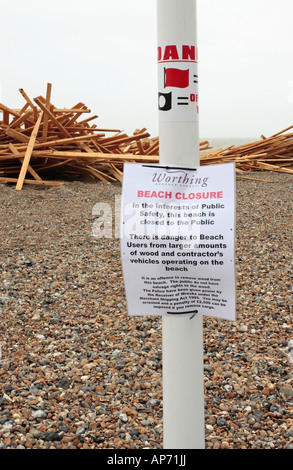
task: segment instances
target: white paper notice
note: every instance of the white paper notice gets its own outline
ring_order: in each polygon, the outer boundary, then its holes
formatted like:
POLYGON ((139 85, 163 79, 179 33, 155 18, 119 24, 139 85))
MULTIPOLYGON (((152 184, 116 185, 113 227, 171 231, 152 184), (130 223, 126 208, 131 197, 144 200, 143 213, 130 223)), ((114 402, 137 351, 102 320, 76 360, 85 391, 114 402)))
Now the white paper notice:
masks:
POLYGON ((190 316, 198 314, 235 320, 235 276, 234 257, 235 223, 235 169, 233 163, 202 166, 196 169, 126 163, 124 167, 121 215, 121 255, 128 310, 129 315, 172 315, 190 316))

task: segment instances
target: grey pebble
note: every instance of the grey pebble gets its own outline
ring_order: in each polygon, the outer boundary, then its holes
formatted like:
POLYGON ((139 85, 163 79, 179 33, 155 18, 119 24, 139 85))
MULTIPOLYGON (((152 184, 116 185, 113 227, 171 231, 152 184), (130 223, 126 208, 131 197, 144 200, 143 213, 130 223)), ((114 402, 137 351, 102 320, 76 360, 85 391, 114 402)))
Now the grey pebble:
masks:
POLYGON ((50 431, 48 432, 46 432, 44 437, 45 441, 60 441, 62 438, 62 434, 56 433, 58 432, 50 431))
POLYGON ((37 410, 32 412, 32 417, 33 419, 42 418, 46 418, 47 414, 45 411, 41 410, 37 410))

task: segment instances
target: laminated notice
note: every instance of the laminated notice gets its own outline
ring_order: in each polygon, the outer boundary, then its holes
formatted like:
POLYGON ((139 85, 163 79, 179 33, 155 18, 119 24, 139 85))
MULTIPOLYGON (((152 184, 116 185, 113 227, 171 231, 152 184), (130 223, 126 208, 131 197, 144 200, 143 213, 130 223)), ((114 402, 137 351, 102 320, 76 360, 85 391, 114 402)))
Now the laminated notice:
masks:
POLYGON ((129 315, 147 315, 192 316, 196 314, 235 320, 235 264, 234 260, 235 230, 235 168, 234 163, 210 165, 192 169, 183 167, 165 167, 160 165, 125 163, 124 168, 121 213, 121 253, 123 273, 129 315))

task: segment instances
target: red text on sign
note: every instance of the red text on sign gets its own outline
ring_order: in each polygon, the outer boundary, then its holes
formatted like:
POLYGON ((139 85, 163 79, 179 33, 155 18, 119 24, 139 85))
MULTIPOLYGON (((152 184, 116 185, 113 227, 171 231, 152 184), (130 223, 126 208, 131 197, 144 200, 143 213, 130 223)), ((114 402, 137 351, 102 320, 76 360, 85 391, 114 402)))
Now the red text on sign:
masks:
POLYGON ((172 196, 172 192, 162 191, 144 191, 140 190, 137 192, 137 196, 139 197, 158 198, 171 198, 172 196))
POLYGON ((158 46, 158 62, 165 61, 190 61, 197 62, 197 47, 190 45, 182 45, 180 48, 175 45, 168 45, 163 48, 160 46, 158 46))

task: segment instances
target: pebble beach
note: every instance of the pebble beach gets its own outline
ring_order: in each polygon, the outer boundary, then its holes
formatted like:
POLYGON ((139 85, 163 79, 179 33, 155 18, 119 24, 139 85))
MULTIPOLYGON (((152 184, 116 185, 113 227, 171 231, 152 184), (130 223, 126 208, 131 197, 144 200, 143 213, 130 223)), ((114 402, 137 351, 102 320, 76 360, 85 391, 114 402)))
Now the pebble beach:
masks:
MULTIPOLYGON (((115 235, 115 205, 122 189, 120 184, 89 180, 67 181, 60 187, 50 187, 26 185, 19 192, 10 184, 0 184, 0 316, 0 449, 162 449, 163 445, 161 317, 128 317, 120 258, 120 240, 115 235), (93 225, 97 218, 93 210, 96 203, 108 203, 113 215, 113 237, 101 238, 92 236, 93 225)), ((237 317, 235 322, 203 316, 204 334, 205 436, 206 449, 293 449, 293 394, 292 263, 292 176, 286 173, 266 172, 251 172, 236 180, 236 231, 237 317)))

